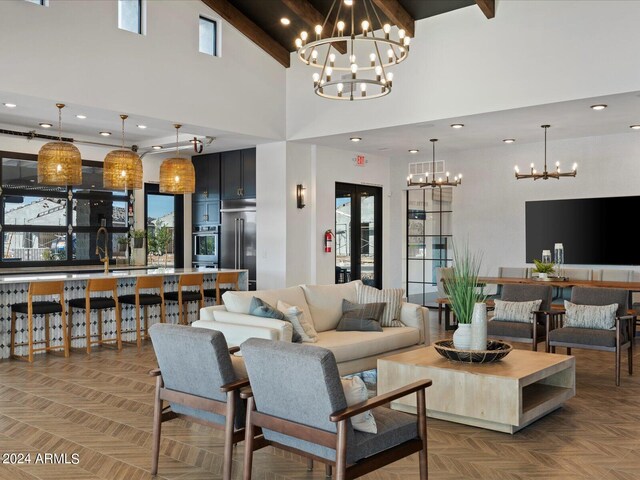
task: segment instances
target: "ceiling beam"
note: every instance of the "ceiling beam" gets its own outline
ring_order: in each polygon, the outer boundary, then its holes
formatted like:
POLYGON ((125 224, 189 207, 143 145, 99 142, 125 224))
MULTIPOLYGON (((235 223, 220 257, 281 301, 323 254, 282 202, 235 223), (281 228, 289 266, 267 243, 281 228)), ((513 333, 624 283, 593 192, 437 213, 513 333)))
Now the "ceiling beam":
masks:
POLYGON ((415 29, 415 20, 400 3, 399 0, 372 0, 375 4, 389 19, 393 23, 400 29, 404 29, 408 37, 414 37, 415 29))
MULTIPOLYGON (((308 0, 282 0, 283 4, 292 11, 304 22, 311 28, 310 38, 313 38, 314 34, 314 29, 316 25, 323 25, 325 18, 308 0)), ((344 55, 347 51, 347 47, 346 42, 337 42, 331 45, 340 53, 344 55)), ((333 29, 333 23, 329 21, 325 27, 330 33, 333 29)))
POLYGON ((202 0, 202 2, 220 15, 220 16, 285 67, 290 67, 290 52, 251 20, 230 3, 229 0, 202 0))
POLYGON ((475 0, 477 5, 478 5, 487 18, 487 19, 491 19, 495 17, 495 0, 475 0))

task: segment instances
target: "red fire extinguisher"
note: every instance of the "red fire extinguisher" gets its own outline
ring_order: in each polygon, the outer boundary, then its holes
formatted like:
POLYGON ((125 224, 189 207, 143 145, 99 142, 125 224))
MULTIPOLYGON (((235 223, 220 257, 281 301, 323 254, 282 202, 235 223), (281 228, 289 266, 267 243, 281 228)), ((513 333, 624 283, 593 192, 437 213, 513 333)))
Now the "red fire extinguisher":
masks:
POLYGON ((329 229, 325 231, 324 238, 324 251, 327 253, 331 253, 334 235, 331 229, 329 229))

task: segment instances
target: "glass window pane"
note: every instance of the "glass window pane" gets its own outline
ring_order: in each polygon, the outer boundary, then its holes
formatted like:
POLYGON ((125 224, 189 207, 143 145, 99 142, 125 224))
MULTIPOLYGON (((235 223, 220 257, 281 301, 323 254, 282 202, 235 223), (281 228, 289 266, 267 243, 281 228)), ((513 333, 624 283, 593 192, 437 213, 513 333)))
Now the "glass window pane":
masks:
POLYGON ((157 194, 146 194, 147 210, 147 261, 148 265, 161 265, 174 266, 174 217, 175 201, 174 196, 157 194))
POLYGON ((4 261, 61 261, 66 260, 66 236, 63 230, 59 232, 3 232, 4 244, 4 261))
POLYGON ((67 222, 67 200, 62 198, 55 198, 35 196, 27 196, 3 195, 4 211, 4 225, 22 225, 33 226, 37 225, 56 226, 61 226, 66 228, 67 222))
POLYGON ((127 227, 127 212, 128 204, 124 201, 115 201, 107 199, 73 199, 73 225, 85 227, 92 226, 97 228, 102 225, 104 219, 107 228, 114 228, 127 227))
POLYGON ((55 192, 66 193, 66 187, 45 186, 37 184, 37 161, 6 157, 2 159, 2 185, 3 189, 11 188, 30 189, 36 189, 39 193, 46 192, 55 192))
POLYGON ((118 0, 118 27, 121 29, 140 34, 141 32, 141 0, 118 0))
POLYGON ((200 17, 199 20, 199 51, 206 54, 214 56, 216 55, 216 22, 213 21, 206 18, 200 17))
POLYGON ((340 191, 336 193, 335 253, 336 263, 335 269, 336 277, 336 283, 346 283, 351 281, 351 221, 353 209, 352 208, 352 201, 350 192, 344 191, 340 191))
POLYGON ((46 6, 46 0, 24 0, 30 3, 32 3, 43 6, 46 6))

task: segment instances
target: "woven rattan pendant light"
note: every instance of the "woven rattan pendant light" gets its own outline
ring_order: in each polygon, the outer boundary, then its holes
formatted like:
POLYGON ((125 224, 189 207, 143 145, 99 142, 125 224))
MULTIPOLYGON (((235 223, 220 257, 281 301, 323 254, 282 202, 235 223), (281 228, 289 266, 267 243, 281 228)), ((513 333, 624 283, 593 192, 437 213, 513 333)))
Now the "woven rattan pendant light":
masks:
POLYGON ((124 125, 128 115, 120 115, 122 122, 122 149, 110 151, 104 159, 103 176, 103 183, 105 188, 116 190, 122 190, 141 189, 143 181, 143 171, 142 162, 139 156, 134 152, 124 148, 124 125))
POLYGON ((195 169, 190 159, 186 158, 181 158, 179 153, 178 138, 178 132, 181 127, 181 124, 175 124, 176 132, 176 157, 165 159, 160 167, 160 182, 159 189, 161 193, 180 194, 195 193, 195 169))
POLYGON ((38 154, 37 174, 39 184, 57 186, 73 186, 82 184, 82 162, 81 155, 76 146, 71 143, 62 141, 61 128, 61 112, 65 105, 60 103, 56 105, 58 109, 58 125, 59 141, 50 142, 42 146, 38 154))

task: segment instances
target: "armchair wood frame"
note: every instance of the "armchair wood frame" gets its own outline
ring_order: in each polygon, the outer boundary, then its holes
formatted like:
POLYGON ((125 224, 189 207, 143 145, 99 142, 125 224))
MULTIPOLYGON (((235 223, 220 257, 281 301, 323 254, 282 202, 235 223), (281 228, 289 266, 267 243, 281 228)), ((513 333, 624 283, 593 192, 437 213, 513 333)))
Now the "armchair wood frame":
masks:
POLYGON ((64 282, 57 282, 33 282, 29 284, 27 302, 28 342, 16 344, 15 339, 17 324, 17 312, 11 310, 10 343, 10 357, 20 360, 26 360, 29 362, 33 362, 35 352, 44 351, 46 352, 58 350, 64 350, 64 357, 69 357, 70 338, 67 328, 67 318, 64 297, 64 282), (50 332, 49 313, 43 314, 45 325, 44 329, 45 337, 43 341, 34 342, 33 333, 34 326, 33 315, 34 317, 33 307, 34 297, 39 296, 48 296, 51 295, 58 295, 61 308, 61 325, 63 340, 63 345, 59 346, 50 346, 50 332), (15 355, 15 347, 28 345, 28 355, 15 355), (39 348, 34 348, 34 345, 45 343, 45 347, 39 348))
MULTIPOLYGON (((546 349, 548 336, 552 323, 551 317, 556 314, 556 312, 544 311, 533 311, 534 319, 532 323, 532 338, 524 337, 516 337, 501 335, 499 339, 520 343, 531 344, 532 351, 538 351, 538 343, 544 343, 546 349), (538 334, 541 328, 545 334, 543 337, 539 337, 538 334)), ((493 335, 492 338, 496 338, 493 335)))
POLYGON ((239 397, 241 389, 249 386, 249 380, 245 378, 221 386, 220 390, 226 394, 226 402, 219 401, 165 388, 160 369, 154 369, 149 372, 150 376, 156 377, 153 424, 152 445, 152 458, 151 475, 157 475, 159 459, 161 436, 161 423, 177 418, 183 418, 189 421, 209 426, 224 431, 224 447, 223 480, 231 480, 233 447, 236 444, 245 439, 245 429, 236 429, 234 423, 236 411, 236 401, 239 397), (169 406, 163 407, 163 401, 180 404, 187 407, 217 414, 225 417, 225 425, 205 421, 196 417, 172 412, 169 406))
POLYGON ((427 440, 426 389, 432 384, 432 380, 425 379, 395 390, 333 413, 330 417, 331 421, 337 424, 337 433, 330 432, 266 414, 257 411, 252 391, 242 391, 241 398, 247 399, 247 416, 245 428, 244 480, 251 480, 253 452, 268 445, 298 454, 308 459, 308 469, 312 468, 314 460, 325 464, 327 475, 331 475, 331 469, 335 468, 336 480, 348 480, 357 478, 419 451, 420 480, 428 480, 427 440), (417 437, 391 448, 348 465, 346 461, 347 451, 347 423, 353 416, 413 393, 417 393, 417 437), (303 440, 327 447, 336 451, 336 459, 332 461, 289 446, 267 440, 261 437, 256 440, 254 428, 264 428, 303 440))
MULTIPOLYGON (((562 347, 566 348, 567 355, 571 355, 571 349, 575 348, 604 351, 615 352, 615 366, 616 386, 620 386, 621 372, 621 358, 622 350, 627 350, 628 358, 628 369, 629 375, 633 375, 633 333, 635 322, 635 315, 625 315, 623 316, 616 316, 616 345, 612 347, 553 341, 549 340, 548 330, 547 333, 546 352, 556 353, 556 347, 562 347), (628 340, 624 343, 622 334, 625 329, 627 330, 628 340)), ((562 328, 565 311, 560 311, 555 314, 555 328, 562 328)))

